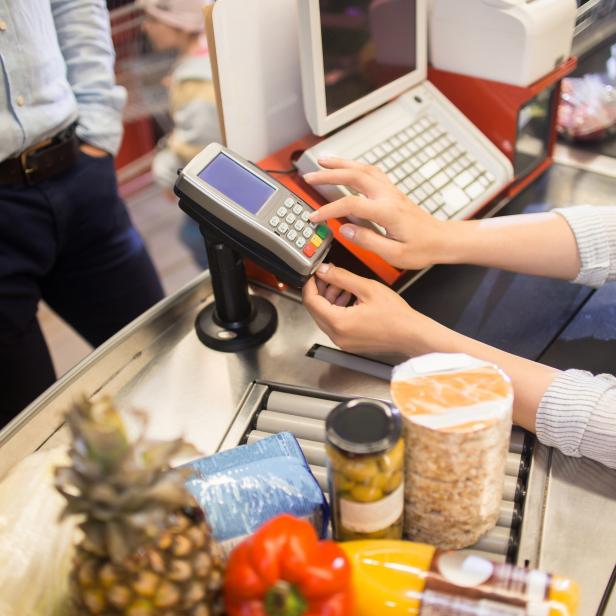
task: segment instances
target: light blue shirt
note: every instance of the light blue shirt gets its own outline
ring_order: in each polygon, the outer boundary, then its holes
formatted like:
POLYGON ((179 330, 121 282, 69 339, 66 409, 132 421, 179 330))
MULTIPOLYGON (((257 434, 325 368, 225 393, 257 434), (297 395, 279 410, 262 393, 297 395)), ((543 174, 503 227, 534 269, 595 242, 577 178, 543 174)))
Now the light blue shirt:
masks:
POLYGON ((55 134, 77 119, 78 123, 77 134, 83 141, 114 154, 118 152, 122 134, 122 111, 126 96, 125 90, 115 84, 113 46, 111 42, 109 19, 105 0, 0 0, 0 67, 2 82, 0 86, 0 161, 13 156, 55 134))

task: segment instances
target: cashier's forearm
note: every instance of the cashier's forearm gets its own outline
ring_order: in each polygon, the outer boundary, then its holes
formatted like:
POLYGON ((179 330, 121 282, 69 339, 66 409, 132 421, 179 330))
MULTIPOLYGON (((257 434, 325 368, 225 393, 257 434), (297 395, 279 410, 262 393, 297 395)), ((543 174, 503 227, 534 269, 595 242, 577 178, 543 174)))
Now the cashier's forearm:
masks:
POLYGON ((450 222, 442 261, 448 263, 465 263, 497 268, 522 273, 571 280, 576 277, 580 269, 580 262, 576 240, 574 235, 564 218, 554 213, 535 214, 500 217, 483 220, 450 222))
POLYGON ((405 349, 406 353, 412 356, 424 353, 435 352, 464 353, 496 364, 510 377, 514 390, 513 421, 517 424, 533 432, 536 432, 536 418, 537 410, 544 394, 559 372, 552 368, 505 352, 453 331, 437 323, 433 322, 418 335, 417 331, 409 332, 408 343, 405 349))

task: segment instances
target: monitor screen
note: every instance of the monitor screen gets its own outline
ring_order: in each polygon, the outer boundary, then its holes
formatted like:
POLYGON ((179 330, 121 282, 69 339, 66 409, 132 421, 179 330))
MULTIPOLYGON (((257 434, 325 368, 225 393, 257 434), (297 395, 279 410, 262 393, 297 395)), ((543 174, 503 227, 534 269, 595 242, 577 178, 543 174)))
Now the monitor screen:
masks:
POLYGON ((223 153, 219 153, 197 176, 230 199, 252 214, 256 214, 275 191, 275 188, 223 153))
POLYGON ((412 71, 417 68, 416 13, 416 0, 319 0, 324 71, 326 110, 329 115, 412 71))

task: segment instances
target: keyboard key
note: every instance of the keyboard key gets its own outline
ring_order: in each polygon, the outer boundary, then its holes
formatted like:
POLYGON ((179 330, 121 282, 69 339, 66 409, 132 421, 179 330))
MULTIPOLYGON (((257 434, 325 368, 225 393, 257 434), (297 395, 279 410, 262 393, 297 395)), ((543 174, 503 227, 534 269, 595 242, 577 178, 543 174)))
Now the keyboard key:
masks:
POLYGON ((431 160, 424 164, 423 166, 419 168, 419 172, 425 179, 429 179, 438 172, 440 171, 440 167, 438 165, 435 161, 431 160))
POLYGON ((407 174, 411 174, 414 170, 414 167, 407 161, 401 165, 402 170, 407 174))
POLYGON ((366 161, 370 164, 372 165, 373 164, 378 160, 377 156, 373 151, 369 151, 365 156, 366 161))
POLYGON ((400 153, 404 158, 405 160, 411 156, 412 154, 408 147, 405 145, 400 148, 400 153))
POLYGON ((424 181, 425 177, 422 173, 421 175, 421 170, 415 172, 411 174, 411 178, 415 184, 416 185, 418 186, 424 181))
POLYGON ((289 208, 293 206, 295 202, 295 201, 293 197, 289 197, 285 199, 284 204, 285 206, 289 208))
POLYGON ((390 171, 391 172, 387 172, 387 176, 390 181, 391 182, 395 184, 398 180, 399 179, 395 174, 394 172, 390 171))
POLYGON ((281 206, 282 207, 279 207, 277 211, 277 215, 282 218, 283 218, 287 215, 288 211, 286 208, 281 206))
POLYGON ((428 198, 422 203, 422 207, 428 211, 430 213, 432 213, 438 209, 439 207, 436 203, 433 198, 428 198))
POLYGON ((422 148, 426 146, 428 144, 427 143, 426 139, 422 136, 420 135, 415 139, 415 143, 420 147, 422 148))
POLYGON ((489 186, 492 182, 488 179, 487 175, 483 175, 479 177, 478 181, 485 187, 489 186))
POLYGON ((381 161, 377 163, 376 164, 375 166, 382 171, 385 172, 387 171, 387 168, 385 164, 381 161))
POLYGON ((290 225, 294 223, 296 219, 296 215, 292 213, 289 213, 285 219, 285 222, 290 225))
POLYGON ((309 227, 307 227, 303 229, 302 234, 305 237, 303 238, 309 239, 313 234, 313 229, 309 227))
POLYGON ((393 168, 396 164, 392 157, 388 156, 382 161, 385 166, 385 170, 388 171, 393 168))
POLYGON ((393 147, 389 142, 385 142, 381 144, 381 146, 385 153, 387 154, 393 151, 394 148, 393 147))
POLYGON ((385 150, 379 145, 376 145, 372 150, 372 152, 376 155, 379 160, 383 158, 386 154, 385 150))
POLYGON ((430 145, 426 147, 424 151, 426 155, 427 155, 431 158, 434 158, 437 154, 436 150, 430 145))
POLYGON ((465 189, 467 193, 472 200, 476 199, 478 196, 484 193, 484 189, 483 185, 479 182, 475 182, 469 186, 465 189))
POLYGON ((396 178, 396 180, 400 180, 404 178, 407 174, 400 168, 402 167, 396 167, 398 168, 394 169, 393 173, 396 178))
POLYGON ((298 231, 301 231, 305 226, 305 222, 301 220, 297 220, 295 224, 294 225, 294 229, 298 231))
POLYGON ((296 241, 295 243, 296 247, 301 249, 302 248, 306 245, 306 241, 304 238, 300 236, 296 241))
POLYGON ((424 189, 422 187, 418 187, 413 193, 416 199, 420 202, 424 201, 427 197, 428 196, 424 189))
POLYGON ((278 216, 274 216, 270 219, 269 224, 273 227, 277 227, 280 222, 281 222, 279 217, 278 216))
POLYGON ((468 171, 464 171, 454 178, 454 182, 461 188, 464 188, 470 184, 474 178, 468 171))
POLYGON ((414 182, 409 178, 407 177, 406 179, 401 182, 402 186, 404 186, 406 194, 408 194, 416 189, 417 185, 418 184, 414 182))
POLYGON ((319 248, 321 245, 323 241, 318 235, 314 234, 310 239, 309 242, 315 246, 315 248, 319 248))
POLYGON ((278 232, 283 235, 285 235, 289 229, 287 223, 283 222, 277 227, 278 232))
POLYGON ((447 215, 452 216, 458 212, 470 202, 470 199, 462 189, 454 185, 449 185, 442 190, 442 195, 446 203, 441 207, 447 215))
POLYGON ((450 217, 441 209, 440 209, 433 213, 433 215, 434 217, 440 220, 446 220, 450 217))
POLYGON ((300 203, 296 203, 293 207, 292 210, 295 215, 299 215, 302 213, 303 209, 302 205, 300 203))
POLYGON ((495 181, 495 177, 489 172, 485 172, 487 173, 485 174, 487 178, 490 182, 491 183, 495 181))
POLYGON ((297 237, 298 235, 296 230, 292 229, 287 233, 287 237, 290 241, 294 241, 297 237))
MULTIPOLYGON (((306 222, 309 220, 309 216, 311 213, 310 211, 305 210, 301 213, 301 217, 302 221, 306 222)), ((296 227, 297 229, 297 226, 296 227)))
POLYGON ((396 151, 391 154, 391 158, 397 163, 401 163, 404 160, 402 155, 400 152, 396 151))
POLYGON ((418 160, 419 158, 420 163, 424 163, 430 159, 430 157, 423 151, 417 155, 418 160))
POLYGON ((400 148, 400 147, 402 144, 401 140, 396 136, 394 136, 390 138, 389 143, 396 149, 400 148))
POLYGON ((448 178, 453 179, 457 174, 457 172, 451 167, 447 167, 446 169, 445 167, 445 172, 448 177, 448 178))
POLYGON ((441 172, 431 178, 431 182, 433 186, 437 189, 441 188, 449 183, 450 179, 445 173, 441 172))

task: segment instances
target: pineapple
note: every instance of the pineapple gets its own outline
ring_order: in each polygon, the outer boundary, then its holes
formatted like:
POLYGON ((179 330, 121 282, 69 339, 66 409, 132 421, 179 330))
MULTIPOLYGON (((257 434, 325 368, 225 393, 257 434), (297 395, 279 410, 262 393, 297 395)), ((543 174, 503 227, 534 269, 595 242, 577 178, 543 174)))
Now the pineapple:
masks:
POLYGON ((84 398, 66 417, 73 439, 70 455, 72 466, 57 468, 55 485, 68 502, 62 515, 81 514, 83 538, 77 546, 70 583, 73 614, 90 614, 143 616, 156 615, 183 615, 206 616, 222 613, 223 558, 202 512, 184 486, 187 469, 170 469, 169 462, 174 456, 193 454, 196 450, 180 439, 169 442, 150 442, 142 436, 146 417, 136 412, 142 426, 142 434, 133 444, 128 439, 122 419, 108 397, 91 403, 84 398))

